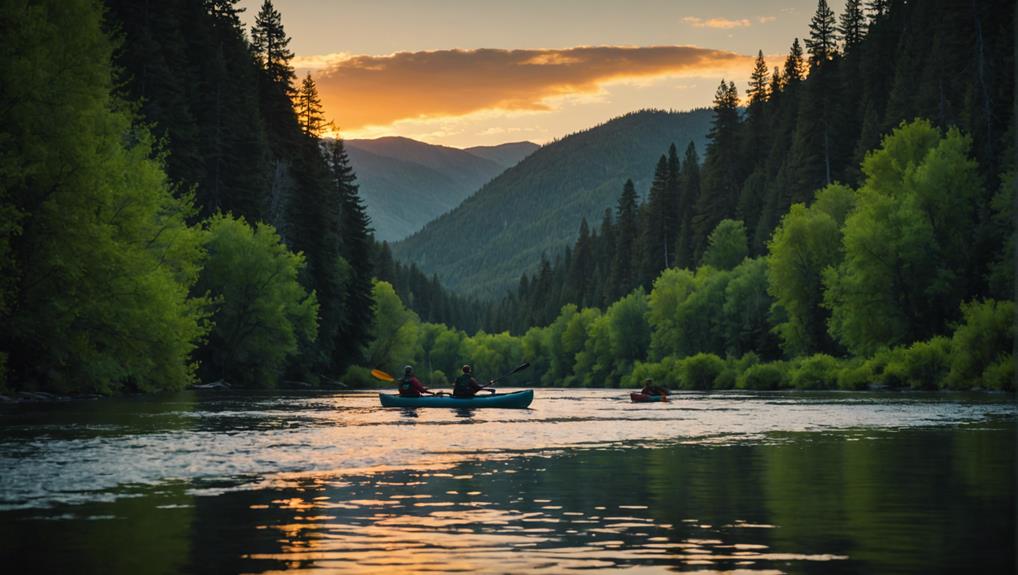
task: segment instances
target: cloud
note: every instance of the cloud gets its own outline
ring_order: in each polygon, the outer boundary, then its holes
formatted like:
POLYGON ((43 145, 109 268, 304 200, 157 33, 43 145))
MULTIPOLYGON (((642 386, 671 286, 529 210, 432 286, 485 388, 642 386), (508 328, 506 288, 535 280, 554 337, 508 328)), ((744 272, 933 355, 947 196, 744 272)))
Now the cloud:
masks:
POLYGON ((777 18, 774 16, 759 16, 761 17, 757 17, 757 21, 762 24, 769 23, 775 21, 777 18))
POLYGON ((385 56, 364 56, 344 57, 319 70, 315 76, 327 115, 344 131, 391 124, 401 120, 463 116, 484 111, 547 111, 555 109, 556 101, 599 98, 605 85, 622 82, 646 82, 649 78, 707 76, 746 72, 752 65, 752 57, 731 52, 687 46, 591 46, 564 49, 528 50, 509 50, 493 49, 403 52, 385 56))
POLYGON ((735 20, 722 18, 713 18, 705 19, 693 16, 683 17, 682 21, 696 28, 729 29, 749 27, 752 25, 752 21, 744 18, 735 20))
POLYGON ((340 52, 320 55, 302 56, 295 56, 291 63, 294 68, 300 72, 321 70, 338 64, 355 56, 349 53, 340 52))

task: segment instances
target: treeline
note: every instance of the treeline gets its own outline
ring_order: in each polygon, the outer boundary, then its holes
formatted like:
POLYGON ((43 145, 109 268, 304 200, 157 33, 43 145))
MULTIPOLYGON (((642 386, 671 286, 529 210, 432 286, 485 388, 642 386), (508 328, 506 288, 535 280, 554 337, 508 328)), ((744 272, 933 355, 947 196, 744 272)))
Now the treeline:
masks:
MULTIPOLYGON (((972 156, 972 139, 956 129, 942 132, 925 119, 900 125, 860 165, 864 183, 857 188, 835 183, 822 188, 806 203, 797 203, 782 217, 764 256, 749 257, 749 235, 741 221, 723 219, 710 234, 699 269, 668 268, 656 278, 649 293, 641 286, 604 309, 566 304, 548 326, 531 328, 521 335, 479 333, 472 335, 441 325, 421 323, 409 309, 391 313, 390 324, 379 332, 399 334, 399 343, 371 356, 377 364, 390 368, 412 357, 433 384, 442 384, 463 361, 473 362, 482 375, 503 373, 526 359, 533 364, 524 384, 579 386, 638 386, 646 376, 677 389, 749 388, 861 389, 871 387, 1014 389, 1014 303, 1006 299, 1013 290, 1013 164, 995 194, 985 192, 980 166, 972 156), (979 212, 989 208, 993 249, 985 277, 974 276, 971 238, 980 232, 979 212), (990 206, 981 206, 979 197, 993 196, 990 206), (999 285, 987 295, 980 286, 999 285)), ((392 307, 402 309, 391 292, 392 307)))
POLYGON ((445 288, 434 274, 427 276, 413 263, 407 264, 394 260, 388 242, 383 242, 375 244, 375 278, 391 285, 402 302, 424 322, 444 324, 473 333, 490 326, 493 320, 490 316, 493 308, 489 303, 462 296, 445 288))
POLYGON ((743 108, 733 82, 722 81, 714 99, 713 120, 702 164, 693 145, 679 151, 673 146, 660 156, 643 204, 630 181, 625 185, 614 210, 606 210, 598 227, 582 222, 576 243, 550 261, 544 256, 537 270, 522 276, 516 289, 483 314, 485 330, 522 333, 532 326, 548 325, 566 303, 604 308, 640 285, 647 291, 663 270, 675 267, 692 269, 704 263, 712 232, 725 218, 741 222, 748 238, 748 255, 763 256, 778 222, 794 203, 808 202, 815 190, 838 181, 854 187, 863 183, 862 160, 884 135, 902 122, 923 116, 944 130, 956 126, 973 138, 972 152, 979 165, 983 194, 974 199, 978 224, 969 252, 974 293, 1009 297, 990 284, 988 271, 1000 240, 991 221, 990 201, 1013 147, 1013 2, 960 3, 943 0, 919 3, 889 0, 868 3, 852 0, 838 17, 820 0, 805 42, 794 40, 783 65, 769 70, 761 53, 753 69, 743 108))
POLYGON ((373 240, 341 140, 325 145, 319 138, 324 126, 314 83, 308 76, 298 87, 279 13, 265 0, 248 37, 239 19, 235 0, 108 1, 106 8, 88 0, 3 3, 0 78, 0 253, 3 280, 0 286, 0 369, 12 388, 107 392, 180 388, 198 376, 250 385, 272 386, 282 377, 314 382, 325 376, 337 377, 352 363, 363 360, 372 320, 373 240))

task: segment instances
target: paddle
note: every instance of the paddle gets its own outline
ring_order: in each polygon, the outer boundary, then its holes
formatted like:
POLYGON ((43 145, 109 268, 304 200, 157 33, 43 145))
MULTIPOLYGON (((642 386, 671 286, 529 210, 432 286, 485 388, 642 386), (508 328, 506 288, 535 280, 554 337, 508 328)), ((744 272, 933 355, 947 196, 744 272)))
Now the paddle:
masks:
MULTIPOLYGON (((381 370, 377 369, 372 369, 370 373, 374 377, 380 380, 388 382, 395 382, 395 378, 391 375, 381 370)), ((431 392, 436 396, 443 396, 447 394, 444 392, 441 391, 437 392, 431 392)))
POLYGON ((525 362, 514 369, 510 372, 490 381, 488 385, 493 385, 500 380, 515 374, 522 371, 526 369, 530 366, 529 362, 525 362))

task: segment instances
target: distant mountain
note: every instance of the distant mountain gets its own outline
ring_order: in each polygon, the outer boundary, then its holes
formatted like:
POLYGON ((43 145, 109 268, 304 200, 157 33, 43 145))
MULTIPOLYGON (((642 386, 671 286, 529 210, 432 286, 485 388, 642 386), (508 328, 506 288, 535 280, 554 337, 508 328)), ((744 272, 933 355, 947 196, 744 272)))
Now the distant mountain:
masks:
POLYGON ((518 142, 506 143, 494 146, 479 146, 463 149, 474 155, 494 161, 507 169, 515 165, 539 148, 540 146, 532 142, 526 141, 518 142))
POLYGON ((453 208, 469 195, 503 171, 506 166, 501 162, 455 148, 433 145, 401 137, 387 137, 373 140, 347 140, 345 143, 360 186, 360 192, 379 240, 395 241, 415 232, 428 222, 453 208))
POLYGON ((486 297, 498 296, 516 283, 522 273, 537 266, 543 253, 552 257, 576 239, 581 218, 586 217, 593 226, 599 223, 604 209, 614 206, 626 179, 632 177, 640 195, 646 195, 658 157, 674 142, 681 154, 691 140, 702 157, 713 113, 707 108, 688 112, 671 112, 652 110, 635 112, 543 146, 487 184, 452 211, 427 224, 422 230, 393 246, 393 254, 397 259, 415 263, 428 274, 436 273, 444 285, 465 294, 486 297))

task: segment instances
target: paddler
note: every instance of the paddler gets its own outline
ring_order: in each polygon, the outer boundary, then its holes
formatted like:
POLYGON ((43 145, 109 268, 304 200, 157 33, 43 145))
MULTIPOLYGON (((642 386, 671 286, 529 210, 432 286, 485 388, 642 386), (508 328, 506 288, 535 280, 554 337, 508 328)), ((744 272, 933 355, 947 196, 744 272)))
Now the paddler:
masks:
POLYGON ((668 393, 667 389, 661 386, 655 384, 651 378, 644 379, 644 386, 640 393, 649 396, 658 396, 667 397, 668 393))
POLYGON ((423 395, 436 395, 435 393, 427 389, 414 374, 414 368, 410 365, 404 366, 404 374, 399 383, 399 395, 403 397, 420 397, 423 395))
POLYGON ((459 398, 473 398, 480 390, 487 390, 494 394, 496 389, 480 385, 472 375, 472 368, 469 364, 462 367, 462 374, 455 379, 453 391, 453 396, 459 398))

